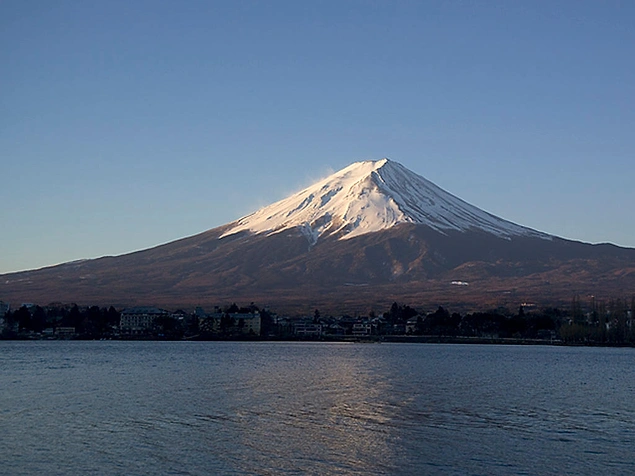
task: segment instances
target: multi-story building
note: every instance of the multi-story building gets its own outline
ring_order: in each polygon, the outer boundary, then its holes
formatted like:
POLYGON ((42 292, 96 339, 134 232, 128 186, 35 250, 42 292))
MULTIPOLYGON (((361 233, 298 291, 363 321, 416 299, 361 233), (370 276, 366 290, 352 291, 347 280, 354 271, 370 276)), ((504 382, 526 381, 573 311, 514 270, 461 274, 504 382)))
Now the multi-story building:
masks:
POLYGON ((167 311, 153 307, 134 307, 125 309, 121 312, 120 323, 120 329, 122 334, 135 335, 148 333, 152 329, 154 322, 157 317, 170 315, 167 311))
POLYGON ((299 322, 294 324, 294 334, 301 337, 310 337, 308 336, 318 337, 322 335, 322 325, 309 322, 299 322))
POLYGON ((199 328, 202 333, 215 333, 226 332, 232 334, 237 334, 254 335, 259 336, 261 332, 261 316, 260 312, 246 313, 230 313, 214 312, 216 313, 207 314, 203 316, 199 316, 199 328))

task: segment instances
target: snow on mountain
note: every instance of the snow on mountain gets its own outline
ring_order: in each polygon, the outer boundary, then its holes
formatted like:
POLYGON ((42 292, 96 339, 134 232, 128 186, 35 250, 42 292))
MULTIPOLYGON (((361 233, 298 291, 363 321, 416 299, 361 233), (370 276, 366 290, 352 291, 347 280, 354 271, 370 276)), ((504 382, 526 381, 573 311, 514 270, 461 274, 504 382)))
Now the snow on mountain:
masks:
POLYGON ((306 236, 310 244, 315 244, 323 234, 338 234, 341 240, 390 228, 400 223, 412 223, 426 225, 442 233, 450 230, 484 232, 508 239, 514 236, 526 236, 551 239, 549 235, 506 221, 469 204, 445 191, 426 179, 412 172, 396 162, 384 159, 354 163, 298 193, 266 207, 238 220, 222 237, 242 231, 271 234, 290 229, 297 229, 306 236))

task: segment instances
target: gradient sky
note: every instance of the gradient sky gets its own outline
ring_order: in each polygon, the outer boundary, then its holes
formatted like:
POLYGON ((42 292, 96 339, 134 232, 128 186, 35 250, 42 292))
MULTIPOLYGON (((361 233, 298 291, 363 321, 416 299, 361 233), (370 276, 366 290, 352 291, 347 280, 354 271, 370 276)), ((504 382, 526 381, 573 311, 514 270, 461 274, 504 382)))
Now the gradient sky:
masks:
POLYGON ((1 0, 0 9, 0 273, 41 267, 71 260, 121 254, 181 238, 224 224, 284 197, 353 162, 389 157, 474 205, 511 221, 562 237, 635 247, 635 1, 316 1, 1 0))

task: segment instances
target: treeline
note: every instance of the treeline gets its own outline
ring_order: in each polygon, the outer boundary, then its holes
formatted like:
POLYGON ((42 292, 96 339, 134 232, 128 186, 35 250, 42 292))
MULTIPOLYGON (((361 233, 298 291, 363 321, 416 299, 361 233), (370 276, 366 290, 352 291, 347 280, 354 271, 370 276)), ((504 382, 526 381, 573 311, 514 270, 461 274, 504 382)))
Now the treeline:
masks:
POLYGON ((571 309, 548 308, 541 310, 534 309, 528 310, 521 305, 515 314, 504 308, 482 312, 469 313, 462 315, 440 307, 433 313, 421 314, 409 306, 401 306, 396 303, 383 316, 387 323, 393 326, 401 324, 406 327, 406 334, 457 337, 486 337, 559 340, 571 344, 622 344, 635 345, 635 296, 629 306, 626 300, 617 299, 607 302, 596 302, 593 298, 585 307, 578 296, 573 299, 571 309))
POLYGON ((400 322, 410 315, 406 322, 411 323, 406 332, 416 335, 456 336, 471 337, 532 338, 530 339, 556 337, 551 333, 557 331, 561 324, 562 311, 556 309, 551 309, 538 313, 526 314, 522 306, 516 315, 511 315, 504 309, 470 313, 464 315, 453 313, 440 306, 435 312, 425 315, 417 314, 411 315, 415 311, 407 306, 403 308, 394 303, 390 312, 385 315, 389 322, 400 322), (416 321, 412 324, 412 317, 416 317, 416 321))
POLYGON ((1 335, 5 338, 11 338, 20 333, 42 333, 45 329, 65 327, 72 328, 76 334, 89 338, 99 338, 112 336, 115 328, 119 326, 120 318, 120 312, 111 306, 101 308, 97 306, 81 307, 74 305, 69 306, 61 305, 53 305, 42 307, 38 305, 28 307, 24 305, 14 311, 9 311, 4 315, 5 325, 1 335))
POLYGON ((566 325, 562 325, 559 329, 559 334, 564 342, 583 343, 587 342, 594 343, 624 344, 635 345, 635 295, 631 298, 630 303, 625 299, 612 299, 608 301, 597 300, 593 297, 586 303, 582 302, 578 295, 572 299, 570 312, 566 320, 566 325))

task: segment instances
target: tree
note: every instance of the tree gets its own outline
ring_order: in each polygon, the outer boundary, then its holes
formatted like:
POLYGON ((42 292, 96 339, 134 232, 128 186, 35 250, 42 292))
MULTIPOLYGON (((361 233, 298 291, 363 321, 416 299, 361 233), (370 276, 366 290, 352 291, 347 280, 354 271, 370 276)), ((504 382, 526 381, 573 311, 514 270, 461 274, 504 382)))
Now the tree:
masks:
POLYGON ((461 318, 460 314, 455 313, 450 315, 449 311, 440 306, 434 313, 428 314, 422 324, 422 333, 428 334, 453 336, 458 334, 461 318))
POLYGON ((83 332, 89 336, 96 337, 100 336, 104 331, 106 327, 105 320, 101 311, 98 306, 92 306, 85 311, 85 316, 83 320, 83 332))
POLYGON ((582 310, 580 299, 580 295, 575 295, 572 300, 571 310, 571 314, 574 322, 579 323, 584 323, 584 314, 582 310))
POLYGON ((31 320, 31 329, 36 332, 42 332, 46 327, 46 313, 44 309, 38 305, 35 308, 31 320))
POLYGON ((228 332, 234 325, 234 319, 228 314, 230 313, 223 313, 220 320, 220 328, 221 332, 228 332))
POLYGON ((171 316, 167 314, 164 314, 156 317, 153 324, 154 330, 160 337, 164 337, 168 339, 179 339, 183 337, 183 327, 180 321, 171 316))
POLYGON ((399 305, 395 302, 393 302, 389 311, 389 312, 384 314, 385 319, 386 318, 389 323, 394 324, 398 323, 401 319, 401 309, 399 305))
POLYGON ((607 336, 607 312, 606 305, 604 301, 603 301, 598 304, 597 312, 598 316, 599 338, 601 342, 606 342, 607 336))
POLYGON ((275 332, 274 323, 274 319, 271 313, 268 310, 264 309, 261 311, 261 335, 266 336, 271 333, 275 332))
POLYGON ((416 335, 422 335, 424 332, 424 328, 423 323, 424 321, 422 316, 420 314, 417 318, 415 332, 416 335))
POLYGON ((521 337, 525 334, 527 327, 527 321, 524 316, 519 315, 509 318, 502 322, 500 329, 504 337, 521 337))
POLYGON ((70 310, 67 316, 62 319, 62 325, 66 327, 75 327, 78 331, 81 326, 83 318, 82 314, 75 303, 70 310))
POLYGON ((105 315, 105 321, 107 325, 111 327, 116 326, 119 324, 120 320, 120 313, 112 306, 110 306, 106 312, 105 315))
POLYGON ((22 306, 13 313, 13 320, 18 323, 19 330, 32 330, 31 314, 26 306, 22 306))

